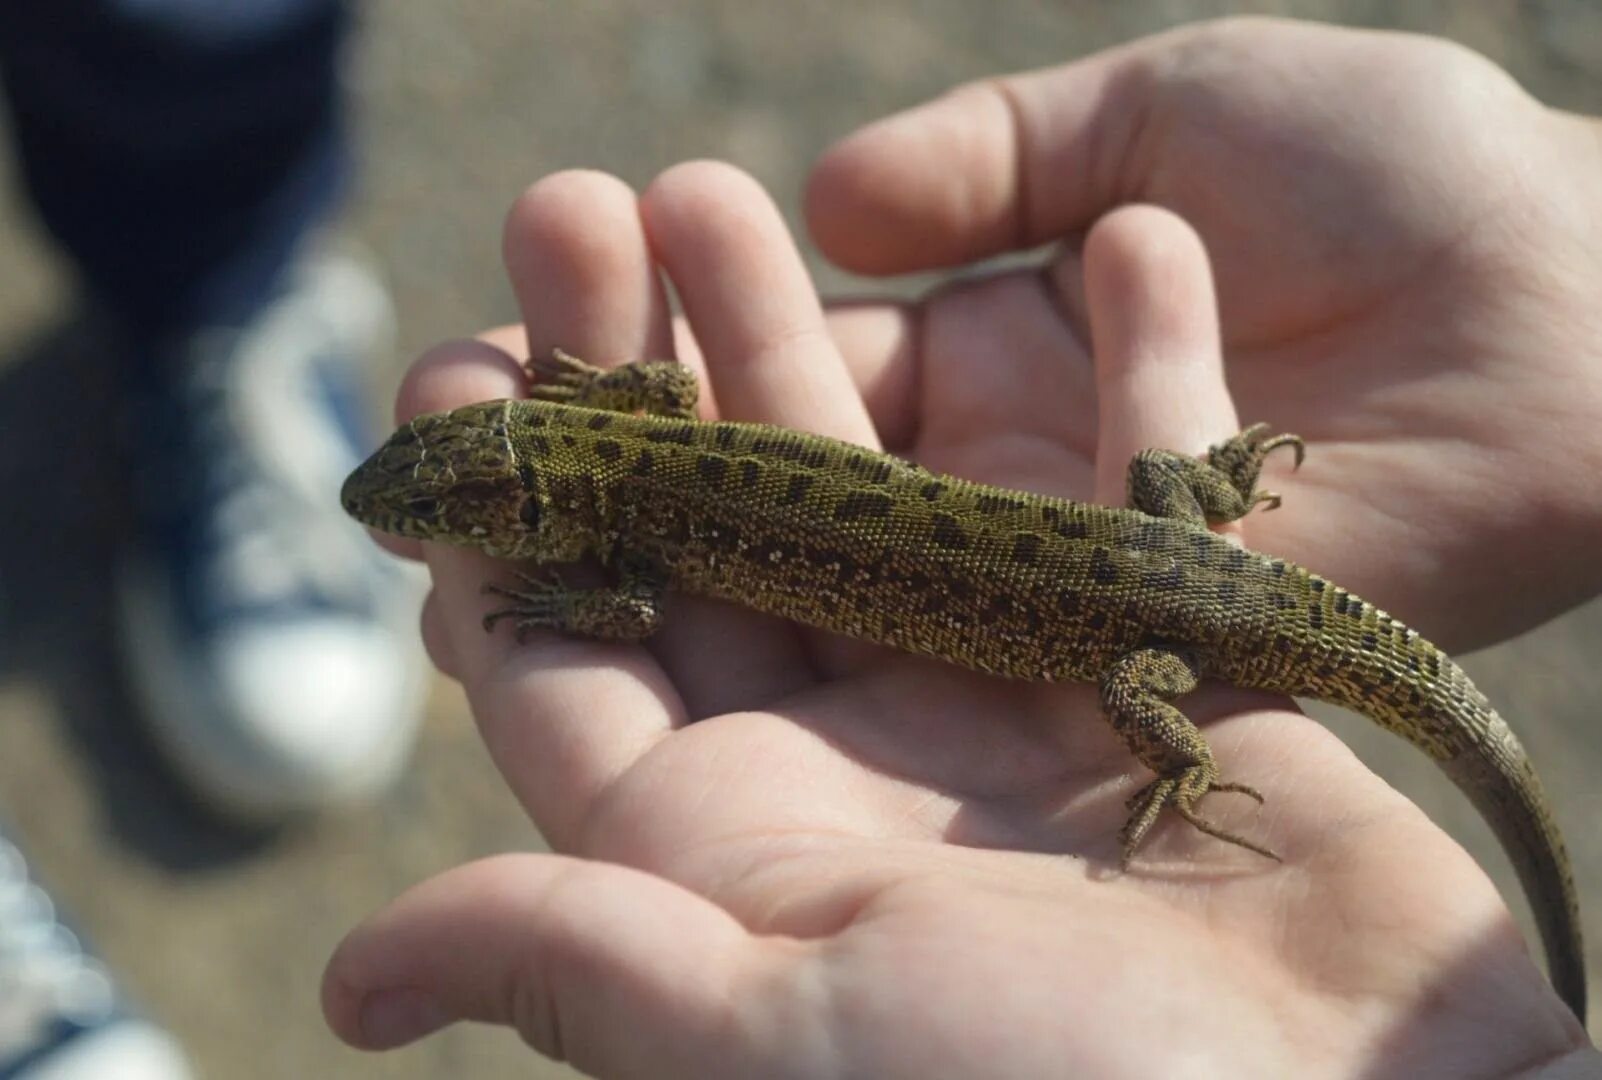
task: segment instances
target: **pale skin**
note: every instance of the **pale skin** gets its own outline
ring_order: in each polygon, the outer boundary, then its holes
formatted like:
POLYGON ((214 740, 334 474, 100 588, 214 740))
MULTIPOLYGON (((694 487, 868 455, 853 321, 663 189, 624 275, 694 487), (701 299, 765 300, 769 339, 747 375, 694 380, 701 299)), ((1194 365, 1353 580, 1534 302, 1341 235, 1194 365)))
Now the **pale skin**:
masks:
MULTIPOLYGON (((323 998, 331 1026, 365 1047, 405 1043, 457 1018, 511 1024, 539 1050, 602 1076, 1592 1075, 1598 1066, 1584 1034, 1541 979, 1503 904, 1477 866, 1409 804, 1285 702, 1211 687, 1188 698, 1229 776, 1258 785, 1268 804, 1214 795, 1205 807, 1223 825, 1275 849, 1279 865, 1165 821, 1126 874, 1116 870, 1122 800, 1145 780, 1096 714, 1090 688, 1022 686, 841 643, 727 607, 684 600, 645 648, 483 633, 480 587, 507 568, 461 550, 428 548, 436 588, 423 624, 434 661, 463 684, 497 766, 557 855, 513 855, 464 865, 411 890, 351 934, 330 961, 323 998)), ((859 215, 885 204, 922 132, 1009 121, 971 113, 972 89, 826 158, 809 193, 815 233, 834 258, 881 269, 950 262, 1095 225, 1050 274, 1014 273, 940 292, 913 309, 867 304, 825 313, 777 213, 756 184, 727 166, 681 165, 637 196, 618 180, 565 172, 539 182, 513 207, 505 258, 525 325, 519 330, 440 347, 413 370, 399 406, 403 416, 519 391, 513 354, 559 346, 597 361, 675 355, 698 366, 715 411, 885 445, 942 470, 1048 492, 1121 504, 1123 466, 1148 445, 1197 451, 1242 426, 1224 386, 1219 327, 1204 248, 1173 214, 1143 206, 1102 215, 1140 187, 1050 215, 1039 193, 1027 202, 1043 225, 995 229, 1007 216, 1008 178, 975 143, 971 158, 944 149, 946 180, 996 190, 997 202, 966 200, 972 220, 907 191, 902 219, 859 215), (657 275, 671 279, 686 309, 677 335, 657 275)), ((1362 437, 1379 375, 1363 371, 1366 336, 1401 331, 1357 313, 1347 363, 1324 357, 1316 407, 1293 404, 1296 327, 1340 325, 1335 313, 1297 313, 1288 270, 1260 264, 1296 258, 1292 224, 1252 267, 1250 246, 1223 246, 1246 265, 1220 263, 1229 380, 1251 418, 1310 435, 1312 457, 1299 475, 1272 472, 1286 507, 1243 523, 1248 544, 1274 546, 1369 595, 1383 599, 1406 575, 1353 534, 1404 527, 1366 505, 1376 485, 1398 499, 1429 472, 1412 458, 1457 447, 1452 423, 1484 422, 1485 395, 1545 394, 1541 380, 1493 377, 1512 346, 1462 359, 1496 386, 1449 372, 1433 350, 1406 379, 1437 390, 1401 414, 1433 434, 1362 437), (1242 341, 1273 336, 1279 343, 1258 358, 1242 341)), ((1036 89, 1062 106, 1027 142, 1040 167, 1071 159, 1085 119, 1062 115, 1089 99, 1064 84, 1036 89)), ((1359 237, 1396 213, 1353 207, 1359 237)), ((1516 453, 1487 462, 1521 482, 1516 453)), ((1509 314, 1506 335, 1529 331, 1531 312, 1509 314)), ((1004 85, 1023 102, 1037 74, 1004 85)), ((1383 171, 1371 159, 1347 163, 1360 177, 1383 171)))

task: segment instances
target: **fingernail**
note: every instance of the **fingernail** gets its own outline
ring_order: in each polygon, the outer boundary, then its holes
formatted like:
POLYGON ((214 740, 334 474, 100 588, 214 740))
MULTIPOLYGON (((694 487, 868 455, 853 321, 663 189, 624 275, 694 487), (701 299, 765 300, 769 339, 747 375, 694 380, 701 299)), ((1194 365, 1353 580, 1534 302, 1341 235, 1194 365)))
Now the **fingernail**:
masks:
POLYGON ((410 1042, 447 1025, 452 1019, 432 994, 422 989, 407 988, 374 992, 365 999, 360 1010, 360 1026, 364 1041, 372 1048, 384 1049, 410 1042))

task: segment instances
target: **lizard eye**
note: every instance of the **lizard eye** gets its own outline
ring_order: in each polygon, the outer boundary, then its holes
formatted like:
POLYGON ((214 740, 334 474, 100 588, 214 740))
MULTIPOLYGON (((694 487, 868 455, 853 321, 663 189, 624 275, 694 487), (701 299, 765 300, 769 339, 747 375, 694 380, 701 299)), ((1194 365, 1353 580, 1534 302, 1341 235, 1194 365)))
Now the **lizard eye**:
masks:
POLYGON ((438 506, 438 500, 431 497, 417 497, 409 500, 407 506, 410 512, 420 517, 432 517, 437 514, 438 506))
POLYGON ((524 499, 519 507, 518 515, 521 522, 530 529, 536 529, 540 520, 540 511, 539 502, 536 497, 531 496, 524 499))

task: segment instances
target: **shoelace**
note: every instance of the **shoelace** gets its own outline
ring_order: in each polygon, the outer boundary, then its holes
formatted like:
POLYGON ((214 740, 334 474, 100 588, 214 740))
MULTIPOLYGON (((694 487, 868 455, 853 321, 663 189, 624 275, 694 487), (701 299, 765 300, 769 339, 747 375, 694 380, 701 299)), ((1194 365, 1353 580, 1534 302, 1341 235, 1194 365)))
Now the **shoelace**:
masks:
POLYGON ((362 554, 349 530, 330 526, 342 524, 326 510, 310 504, 305 482, 297 475, 301 448, 263 448, 261 439, 253 439, 249 417, 239 415, 243 410, 273 407, 257 401, 242 407, 240 390, 226 364, 213 363, 190 374, 187 401, 201 459, 195 466, 210 472, 202 482, 211 488, 212 511, 207 519, 211 556, 206 567, 208 594, 223 606, 268 605, 297 598, 322 597, 337 603, 359 602, 362 554))
POLYGON ((336 512, 338 483, 355 458, 327 416, 328 402, 319 398, 319 355, 337 343, 336 330, 292 296, 272 311, 244 338, 227 338, 226 331, 191 342, 190 367, 177 384, 182 415, 171 420, 188 428, 190 447, 167 467, 179 475, 163 476, 152 492, 158 499, 210 502, 204 518, 206 593, 221 608, 255 607, 311 599, 345 608, 365 606, 370 599, 372 556, 365 537, 336 512))
POLYGON ((87 1027, 103 1021, 116 1010, 116 994, 109 975, 99 961, 85 953, 74 933, 58 922, 49 896, 29 879, 26 862, 15 847, 0 836, 0 1064, 52 1035, 52 1027, 63 1022, 87 1027))

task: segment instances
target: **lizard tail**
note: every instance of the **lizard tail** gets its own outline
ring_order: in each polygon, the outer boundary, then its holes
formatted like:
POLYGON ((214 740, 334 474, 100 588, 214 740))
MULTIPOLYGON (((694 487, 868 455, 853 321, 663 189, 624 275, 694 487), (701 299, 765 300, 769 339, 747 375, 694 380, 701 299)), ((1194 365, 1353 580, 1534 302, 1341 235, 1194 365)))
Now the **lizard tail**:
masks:
POLYGON ((1585 964, 1577 892, 1565 846, 1547 796, 1524 747, 1459 665, 1412 629, 1346 591, 1308 575, 1306 591, 1295 599, 1311 603, 1325 634, 1338 640, 1332 664, 1348 676, 1332 680, 1325 671, 1307 678, 1293 690, 1359 712, 1424 751, 1467 796, 1492 829, 1512 863, 1532 909, 1543 942, 1550 982, 1583 1024, 1586 1012, 1585 964))
POLYGON ((1489 824, 1512 862, 1532 908, 1544 946, 1549 977, 1559 995, 1584 1024, 1587 990, 1578 896, 1565 846, 1542 786, 1526 752, 1509 727, 1458 669, 1449 681, 1462 687, 1450 703, 1451 721, 1474 734, 1456 753, 1438 759, 1443 770, 1468 797, 1489 824))
POLYGON ((1337 703, 1366 715, 1425 751, 1470 800, 1494 832, 1513 865, 1534 915, 1545 950, 1549 977, 1558 994, 1584 1024, 1587 992, 1578 896, 1567 852, 1547 795, 1523 745, 1460 666, 1412 631, 1370 608, 1368 631, 1380 648, 1360 648, 1347 656, 1352 663, 1363 665, 1370 694, 1336 693, 1337 703))

